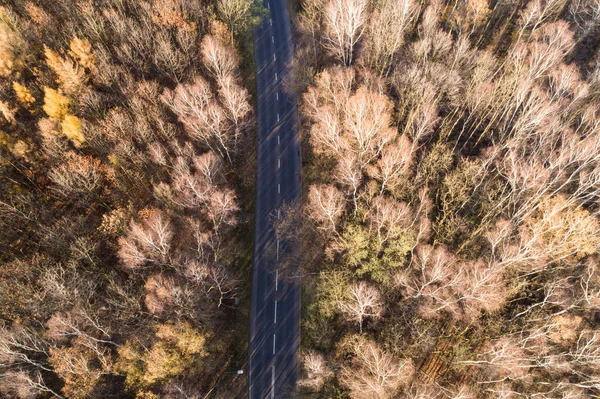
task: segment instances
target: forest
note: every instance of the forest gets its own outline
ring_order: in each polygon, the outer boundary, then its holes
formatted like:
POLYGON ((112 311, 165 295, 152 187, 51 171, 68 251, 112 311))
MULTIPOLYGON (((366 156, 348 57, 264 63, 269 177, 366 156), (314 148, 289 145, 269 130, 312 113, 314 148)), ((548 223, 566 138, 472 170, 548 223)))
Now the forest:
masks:
POLYGON ((302 251, 298 277, 302 279, 301 397, 367 399, 583 398, 600 397, 600 203, 600 2, 593 0, 289 0, 294 13, 295 56, 287 89, 298 92, 303 152, 302 251))
MULTIPOLYGON (((303 167, 303 202, 286 204, 275 234, 299 242, 299 258, 288 263, 302 284, 302 306, 299 396, 318 399, 574 399, 600 396, 600 0, 287 0, 293 21, 294 57, 286 74, 285 89, 298 96, 303 167)), ((245 398, 247 380, 234 372, 247 366, 256 161, 256 89, 252 30, 268 13, 258 0, 1 0, 0 5, 0 397, 24 399, 44 398, 245 398)))
POLYGON ((0 398, 228 398, 245 396, 245 378, 229 373, 246 365, 254 198, 255 128, 252 28, 265 13, 256 2, 183 0, 2 0, 0 10, 0 398))

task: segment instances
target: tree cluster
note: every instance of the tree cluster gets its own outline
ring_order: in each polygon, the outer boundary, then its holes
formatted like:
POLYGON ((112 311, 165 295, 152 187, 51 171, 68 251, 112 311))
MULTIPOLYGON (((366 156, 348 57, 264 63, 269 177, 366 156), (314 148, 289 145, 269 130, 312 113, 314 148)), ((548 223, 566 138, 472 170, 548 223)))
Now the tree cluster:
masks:
POLYGON ((594 1, 531 0, 523 2, 376 0, 303 0, 294 23, 298 39, 288 88, 302 91, 300 106, 305 166, 302 278, 307 304, 303 322, 302 387, 308 397, 395 398, 580 398, 600 395, 597 304, 600 219, 599 214, 600 108, 599 3, 594 1))
POLYGON ((247 23, 232 33, 230 8, 245 2, 225 0, 217 2, 180 0, 56 1, 6 1, 0 7, 0 309, 0 396, 10 398, 186 398, 242 396, 246 381, 226 375, 225 371, 242 367, 246 357, 246 336, 248 287, 246 283, 251 260, 250 223, 253 195, 253 117, 245 53, 250 30, 260 14, 252 0, 234 17, 247 23))

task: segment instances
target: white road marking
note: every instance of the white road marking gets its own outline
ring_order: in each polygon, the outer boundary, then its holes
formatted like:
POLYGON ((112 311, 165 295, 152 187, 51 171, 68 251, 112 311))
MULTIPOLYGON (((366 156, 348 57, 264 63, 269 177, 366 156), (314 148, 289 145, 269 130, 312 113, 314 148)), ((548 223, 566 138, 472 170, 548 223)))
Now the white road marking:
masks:
POLYGON ((276 324, 277 320, 277 301, 275 301, 274 317, 274 324, 276 324))
POLYGON ((281 166, 281 162, 279 158, 278 160, 278 168, 282 167, 281 166))
POLYGON ((278 214, 277 212, 278 215, 277 217, 279 220, 280 216, 280 209, 278 209, 278 214))
POLYGON ((270 25, 272 25, 272 19, 270 19, 270 25))
POLYGON ((276 282, 275 290, 278 291, 278 268, 276 271, 276 279, 275 284, 276 282))
POLYGON ((279 260, 279 256, 280 242, 281 241, 277 240, 277 248, 276 259, 279 260))
POLYGON ((268 9, 270 9, 270 3, 267 3, 268 9))
POLYGON ((274 61, 276 61, 276 56, 277 55, 273 54, 274 61))
POLYGON ((281 121, 280 120, 280 116, 281 115, 277 114, 277 122, 281 121))
POLYGON ((276 334, 273 334, 273 355, 275 355, 276 351, 276 334))
POLYGON ((272 36, 272 43, 274 43, 274 36, 272 36))
POLYGON ((279 74, 275 73, 275 78, 276 82, 278 79, 278 75, 279 74))
POLYGON ((278 193, 280 193, 280 184, 278 184, 278 193))
POLYGON ((275 367, 273 364, 272 369, 272 378, 271 395, 271 399, 274 399, 275 395, 274 397, 275 392, 274 392, 275 374, 275 367))
POLYGON ((280 136, 277 136, 278 142, 279 145, 280 143, 280 136))
POLYGON ((279 101, 278 91, 276 94, 276 100, 279 101))

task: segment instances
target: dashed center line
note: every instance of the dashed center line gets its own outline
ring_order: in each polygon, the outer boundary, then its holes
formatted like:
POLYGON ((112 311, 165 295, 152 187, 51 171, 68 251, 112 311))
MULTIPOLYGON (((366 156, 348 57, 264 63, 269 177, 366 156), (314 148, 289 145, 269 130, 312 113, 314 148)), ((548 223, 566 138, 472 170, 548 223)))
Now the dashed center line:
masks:
POLYGON ((275 78, 276 82, 278 79, 278 75, 279 74, 275 73, 275 78))
POLYGON ((276 61, 276 56, 274 53, 273 56, 274 61, 276 61))
POLYGON ((273 355, 275 355, 276 351, 276 334, 273 334, 273 355))
POLYGON ((278 323, 277 322, 277 301, 275 301, 274 317, 274 324, 278 323))
POLYGON ((278 144, 280 144, 280 136, 277 136, 278 144))
POLYGON ((270 9, 270 3, 267 3, 268 9, 270 9))
POLYGON ((277 91, 276 96, 276 100, 279 101, 279 96, 277 91))
POLYGON ((272 36, 272 43, 274 43, 274 36, 272 36))
POLYGON ((280 114, 277 114, 277 122, 281 121, 280 120, 280 114))
POLYGON ((275 367, 273 364, 272 369, 272 378, 271 395, 271 399, 274 399, 275 395, 274 387, 275 379, 275 367))
POLYGON ((277 268, 276 273, 275 289, 277 292, 278 290, 278 270, 277 268))
POLYGON ((280 193, 280 185, 278 182, 278 193, 280 193))
POLYGON ((282 160, 278 159, 278 168, 281 168, 281 161, 282 160))
POLYGON ((277 240, 276 259, 279 260, 279 256, 280 242, 281 241, 277 240))

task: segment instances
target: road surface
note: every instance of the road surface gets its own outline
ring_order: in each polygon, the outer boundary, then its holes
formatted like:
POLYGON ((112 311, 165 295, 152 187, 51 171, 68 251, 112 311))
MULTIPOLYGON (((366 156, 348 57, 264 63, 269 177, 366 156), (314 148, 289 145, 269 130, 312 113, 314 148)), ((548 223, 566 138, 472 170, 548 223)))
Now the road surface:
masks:
POLYGON ((283 87, 287 65, 292 55, 291 29, 286 0, 264 0, 264 5, 270 12, 264 23, 255 29, 254 36, 257 71, 258 143, 255 246, 254 250, 248 381, 249 399, 284 399, 292 396, 296 386, 298 374, 298 364, 300 291, 298 280, 287 278, 291 269, 284 270, 280 263, 292 247, 291 243, 277 242, 271 226, 271 216, 276 217, 278 208, 284 203, 299 200, 301 191, 300 172, 300 144, 297 133, 296 96, 285 94, 283 87))

